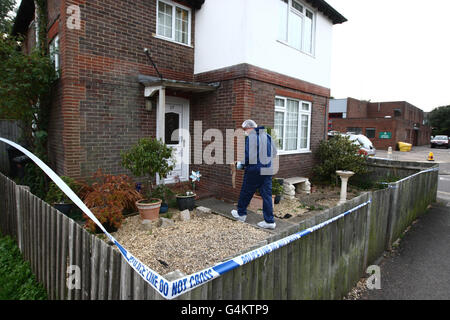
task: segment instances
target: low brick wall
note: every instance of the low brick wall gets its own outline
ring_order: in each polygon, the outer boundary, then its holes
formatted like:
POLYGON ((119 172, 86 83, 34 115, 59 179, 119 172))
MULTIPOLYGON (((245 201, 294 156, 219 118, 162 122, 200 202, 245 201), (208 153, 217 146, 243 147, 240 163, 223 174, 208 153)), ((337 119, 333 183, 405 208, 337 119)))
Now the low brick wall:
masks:
POLYGON ((379 158, 375 158, 369 157, 367 161, 369 169, 368 177, 372 179, 378 180, 383 178, 392 177, 404 178, 420 171, 427 168, 430 168, 436 165, 436 164, 432 162, 428 163, 423 162, 397 161, 379 158))

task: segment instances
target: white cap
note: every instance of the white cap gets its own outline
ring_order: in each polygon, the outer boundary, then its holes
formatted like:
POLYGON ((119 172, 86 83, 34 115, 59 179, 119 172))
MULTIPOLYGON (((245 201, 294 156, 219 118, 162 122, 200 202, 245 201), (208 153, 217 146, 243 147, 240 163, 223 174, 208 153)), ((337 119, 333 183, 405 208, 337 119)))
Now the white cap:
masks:
POLYGON ((257 126, 256 122, 250 119, 247 120, 242 123, 242 128, 257 128, 257 126))

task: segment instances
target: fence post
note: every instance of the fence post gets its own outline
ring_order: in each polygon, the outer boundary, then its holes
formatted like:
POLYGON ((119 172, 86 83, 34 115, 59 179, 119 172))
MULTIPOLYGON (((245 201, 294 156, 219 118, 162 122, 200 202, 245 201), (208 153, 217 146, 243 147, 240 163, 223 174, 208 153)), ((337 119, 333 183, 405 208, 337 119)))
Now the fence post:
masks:
POLYGON ((365 234, 366 240, 365 238, 364 258, 364 269, 365 271, 368 265, 368 260, 370 241, 371 221, 371 216, 373 201, 373 197, 374 193, 375 192, 371 191, 368 194, 368 200, 372 200, 371 201, 366 208, 367 212, 366 220, 367 219, 365 234))
POLYGON ((387 227, 386 250, 390 250, 392 245, 395 222, 399 208, 397 207, 399 191, 399 184, 400 183, 397 182, 389 184, 389 188, 391 192, 390 200, 389 213, 387 221, 387 227))
POLYGON ((23 253, 23 224, 22 220, 21 199, 21 188, 27 189, 27 187, 29 191, 29 187, 19 185, 15 184, 16 204, 17 224, 17 238, 18 246, 21 252, 23 253))

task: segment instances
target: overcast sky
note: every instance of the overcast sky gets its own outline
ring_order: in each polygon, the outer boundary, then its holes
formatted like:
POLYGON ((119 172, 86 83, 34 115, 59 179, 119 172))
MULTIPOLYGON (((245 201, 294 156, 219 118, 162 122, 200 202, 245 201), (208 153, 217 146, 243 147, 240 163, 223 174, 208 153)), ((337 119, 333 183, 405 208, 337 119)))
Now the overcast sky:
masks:
POLYGON ((333 26, 333 53, 331 83, 331 95, 336 98, 350 97, 374 101, 407 101, 425 111, 430 111, 436 107, 450 104, 450 0, 328 0, 326 1, 349 20, 344 23, 333 26))

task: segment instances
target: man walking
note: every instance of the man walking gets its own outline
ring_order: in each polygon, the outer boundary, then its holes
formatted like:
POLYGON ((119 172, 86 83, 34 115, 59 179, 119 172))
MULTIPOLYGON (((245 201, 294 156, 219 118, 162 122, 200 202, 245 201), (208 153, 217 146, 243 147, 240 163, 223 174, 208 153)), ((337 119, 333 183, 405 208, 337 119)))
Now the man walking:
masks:
POLYGON ((257 225, 262 228, 275 229, 276 225, 273 214, 272 195, 272 177, 273 173, 272 166, 272 159, 276 154, 276 150, 272 143, 271 137, 265 132, 264 127, 258 127, 254 120, 246 120, 242 125, 246 135, 245 142, 245 162, 236 162, 237 169, 245 169, 243 182, 237 207, 237 210, 231 210, 231 215, 240 221, 245 222, 247 215, 247 208, 257 188, 263 200, 263 211, 264 221, 259 222, 257 225))

